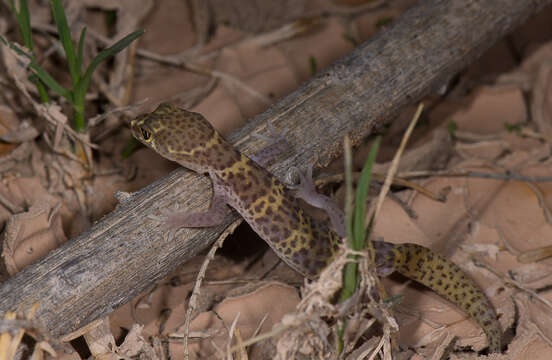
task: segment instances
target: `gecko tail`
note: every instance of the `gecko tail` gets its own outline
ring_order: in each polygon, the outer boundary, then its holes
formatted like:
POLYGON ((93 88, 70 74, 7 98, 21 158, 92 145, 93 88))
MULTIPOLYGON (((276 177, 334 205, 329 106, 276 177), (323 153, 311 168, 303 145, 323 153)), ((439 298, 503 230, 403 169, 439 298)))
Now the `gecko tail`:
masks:
POLYGON ((491 352, 500 352, 502 331, 493 306, 488 298, 474 280, 455 264, 449 260, 429 249, 419 245, 410 243, 400 244, 392 244, 381 241, 373 241, 376 254, 376 263, 379 272, 385 275, 394 270, 411 279, 428 287, 446 299, 452 302, 462 309, 471 317, 477 321, 486 334, 491 352))

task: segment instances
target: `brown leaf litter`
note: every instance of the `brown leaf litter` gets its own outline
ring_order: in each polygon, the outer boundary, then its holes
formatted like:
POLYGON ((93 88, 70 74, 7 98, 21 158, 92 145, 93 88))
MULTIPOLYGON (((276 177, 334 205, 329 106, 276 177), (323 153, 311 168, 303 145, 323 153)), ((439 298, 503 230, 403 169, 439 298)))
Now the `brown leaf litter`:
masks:
MULTIPOLYGON (((522 254, 549 248, 551 235, 552 182, 534 182, 529 178, 551 176, 550 144, 552 137, 552 44, 546 43, 526 57, 520 66, 479 87, 467 70, 448 98, 427 100, 432 104, 414 135, 414 146, 404 154, 398 176, 410 179, 421 170, 431 175, 413 181, 436 194, 448 193, 446 202, 437 202, 408 189, 385 199, 373 234, 394 242, 415 242, 444 253, 471 274, 480 283, 498 311, 508 347, 506 354, 492 354, 491 358, 540 360, 552 357, 551 259, 545 257, 538 262, 520 262, 522 254), (445 176, 465 171, 497 175, 491 179, 445 176), (450 123, 457 125, 453 141, 445 127, 450 123), (512 174, 527 177, 521 181, 510 178, 512 174)), ((83 18, 102 29, 102 22, 87 8, 118 9, 117 33, 125 33, 144 22, 148 30, 137 50, 142 56, 134 67, 128 57, 117 58, 111 80, 96 79, 102 96, 118 107, 149 96, 150 104, 169 99, 201 112, 226 134, 310 77, 313 64, 307 60, 312 56, 319 70, 354 47, 344 34, 361 41, 374 33, 381 18, 396 17, 409 1, 389 7, 369 2, 357 13, 334 2, 304 2, 277 16, 268 7, 256 8, 260 17, 245 17, 235 4, 218 7, 212 19, 206 11, 192 11, 182 2, 172 0, 148 13, 151 1, 137 8, 132 1, 88 1, 74 4, 68 16, 78 24, 83 18), (316 20, 324 10, 330 15, 323 21, 304 22, 304 29, 288 21, 298 10, 316 20), (271 31, 257 36, 246 32, 260 28, 271 31), (213 22, 218 25, 215 35, 208 31, 213 22), (201 30, 194 34, 191 18, 201 30), (271 22, 261 21, 268 12, 271 22)), ((335 305, 332 300, 341 281, 338 262, 315 283, 306 283, 300 293, 282 280, 298 285, 297 276, 284 266, 268 271, 276 259, 268 252, 262 259, 239 262, 217 255, 207 270, 191 326, 190 351, 191 358, 220 357, 235 349, 241 358, 290 358, 301 354, 318 358, 336 358, 333 320, 348 315, 345 349, 350 360, 379 353, 389 358, 398 324, 398 342, 407 352, 392 351, 395 357, 423 358, 475 358, 484 356, 464 349, 482 350, 487 344, 482 331, 459 310, 430 291, 393 277, 382 280, 391 295, 401 295, 391 310, 371 298, 378 281, 365 271, 362 294, 346 305, 335 305)), ((22 60, 2 47, 4 63, 17 91, 9 106, 0 108, 1 135, 15 143, 1 146, 0 219, 7 221, 3 245, 4 264, 11 275, 33 261, 84 229, 115 206, 114 190, 134 191, 175 167, 140 149, 124 163, 118 156, 122 147, 119 116, 108 115, 95 123, 89 136, 72 133, 63 107, 35 103, 22 60), (43 127, 35 128, 12 110, 32 109, 46 121, 43 127), (84 143, 83 152, 76 157, 69 148, 70 140, 84 143), (93 143, 100 144, 97 158, 92 158, 93 143)), ((151 359, 178 358, 182 356, 182 336, 188 301, 202 258, 197 258, 139 297, 83 331, 89 349, 96 358, 138 357, 151 359)), ((404 124, 400 118, 392 124, 380 158, 385 160, 394 152, 404 124)), ((61 358, 79 359, 79 353, 50 349, 56 341, 38 336, 35 351, 55 353, 61 358)), ((0 334, 0 352, 12 354, 19 343, 17 335, 0 334)), ((91 53, 107 40, 92 25, 88 30, 94 40, 86 45, 91 53)), ((48 13, 36 6, 37 28, 48 31, 48 13)), ((503 63, 516 64, 503 57, 509 47, 497 45, 503 63)), ((355 154, 357 165, 364 162, 365 149, 355 154)), ((499 60, 495 57, 488 62, 492 68, 499 60)), ((239 244, 247 236, 237 232, 239 244)), ((410 119, 409 110, 401 118, 410 119)))

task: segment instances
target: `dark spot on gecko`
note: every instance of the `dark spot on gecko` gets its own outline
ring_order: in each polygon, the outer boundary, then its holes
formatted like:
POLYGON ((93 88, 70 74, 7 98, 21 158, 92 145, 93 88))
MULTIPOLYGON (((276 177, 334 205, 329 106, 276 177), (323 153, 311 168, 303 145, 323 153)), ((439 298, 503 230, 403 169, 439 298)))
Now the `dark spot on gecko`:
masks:
POLYGON ((259 204, 254 207, 254 212, 258 214, 261 213, 262 209, 263 209, 265 204, 264 200, 262 200, 259 204))
POLYGON ((259 216, 261 217, 255 218, 255 219, 257 223, 262 224, 269 223, 270 221, 270 219, 269 218, 264 216, 259 216))
POLYGON ((290 216, 291 215, 289 210, 280 205, 279 205, 277 209, 278 213, 280 213, 284 216, 289 218, 290 216))
POLYGON ((288 238, 291 236, 291 232, 287 227, 283 227, 284 237, 285 238, 287 239, 288 238))

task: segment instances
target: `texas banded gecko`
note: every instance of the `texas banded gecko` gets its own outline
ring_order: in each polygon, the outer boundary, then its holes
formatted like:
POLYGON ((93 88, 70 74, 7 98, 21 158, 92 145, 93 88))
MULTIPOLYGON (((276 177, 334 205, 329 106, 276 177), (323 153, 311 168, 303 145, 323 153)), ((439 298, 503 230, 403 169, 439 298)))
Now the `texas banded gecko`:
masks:
MULTIPOLYGON (((190 112, 168 104, 161 104, 154 112, 141 115, 131 121, 131 132, 137 139, 163 156, 199 173, 207 173, 213 181, 214 196, 211 207, 206 213, 174 214, 168 217, 167 222, 171 227, 204 227, 216 225, 224 220, 226 203, 234 208, 262 239, 266 241, 282 260, 299 272, 310 278, 316 277, 324 267, 332 261, 339 249, 341 237, 324 222, 315 220, 304 211, 286 186, 259 164, 237 150, 220 135, 201 114, 190 112)), ((381 241, 373 241, 376 252, 376 264, 384 274, 394 270, 430 288, 462 309, 477 321, 487 335, 490 351, 499 352, 501 348, 501 330, 493 305, 475 282, 455 264, 429 249, 412 243, 394 244, 381 241)))

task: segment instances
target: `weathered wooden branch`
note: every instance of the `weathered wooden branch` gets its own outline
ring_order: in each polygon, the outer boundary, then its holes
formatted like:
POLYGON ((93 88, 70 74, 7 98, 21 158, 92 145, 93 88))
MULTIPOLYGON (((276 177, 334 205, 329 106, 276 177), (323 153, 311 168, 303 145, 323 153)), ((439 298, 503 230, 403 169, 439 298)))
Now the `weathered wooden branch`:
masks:
MULTIPOLYGON (((371 133, 374 128, 391 121, 406 104, 410 104, 439 86, 501 38, 552 1, 548 0, 466 0, 462 1, 424 0, 407 12, 395 23, 250 121, 247 126, 234 133, 229 139, 247 154, 261 146, 261 141, 251 137, 251 133, 265 133, 269 122, 279 129, 289 128, 288 137, 294 149, 270 169, 280 177, 293 165, 304 168, 318 152, 323 163, 341 153, 343 135, 348 134, 357 141, 371 133)), ((155 220, 148 217, 179 203, 183 209, 205 209, 210 198, 210 185, 207 179, 184 170, 177 170, 161 180, 120 200, 119 206, 88 231, 51 253, 39 262, 26 268, 0 287, 0 314, 10 310, 26 311, 37 301, 41 306, 34 317, 54 336, 60 336, 108 314, 131 299, 211 244, 223 230, 224 226, 200 230, 180 230, 177 238, 171 240, 155 220)))

